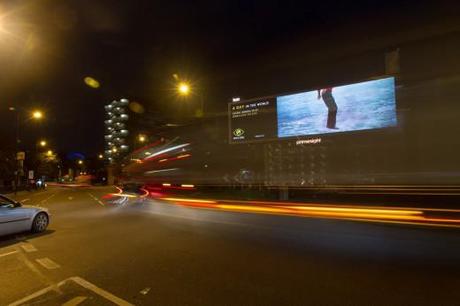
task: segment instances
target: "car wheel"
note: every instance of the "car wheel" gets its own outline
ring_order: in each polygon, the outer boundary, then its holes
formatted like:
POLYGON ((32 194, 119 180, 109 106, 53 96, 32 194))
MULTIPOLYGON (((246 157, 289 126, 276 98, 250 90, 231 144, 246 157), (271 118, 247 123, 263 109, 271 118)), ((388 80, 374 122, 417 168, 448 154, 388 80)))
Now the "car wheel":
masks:
POLYGON ((37 214, 34 219, 32 225, 32 232, 37 233, 39 233, 45 231, 48 225, 49 221, 47 214, 42 212, 42 213, 37 214))

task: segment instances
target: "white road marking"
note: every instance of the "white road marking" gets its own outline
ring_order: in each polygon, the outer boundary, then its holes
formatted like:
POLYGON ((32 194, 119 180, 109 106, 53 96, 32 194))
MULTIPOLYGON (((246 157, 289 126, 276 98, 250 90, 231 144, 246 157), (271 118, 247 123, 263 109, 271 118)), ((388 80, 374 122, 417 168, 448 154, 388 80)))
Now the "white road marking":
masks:
POLYGON ((37 251, 37 250, 32 244, 28 243, 23 243, 22 242, 21 247, 24 251, 28 253, 37 251))
POLYGON ((50 291, 56 289, 56 286, 52 285, 48 287, 47 287, 36 292, 19 300, 8 305, 9 306, 14 306, 25 305, 27 301, 31 300, 35 298, 45 294, 50 291))
POLYGON ((51 286, 53 285, 53 283, 47 276, 43 274, 33 262, 27 258, 27 257, 23 252, 19 252, 19 259, 36 275, 40 280, 43 284, 51 286))
POLYGON ((70 279, 85 288, 92 291, 119 306, 134 306, 134 305, 122 299, 117 297, 110 293, 79 277, 71 277, 70 279))
POLYGON ((38 206, 41 206, 39 205, 43 204, 56 195, 55 194, 54 192, 53 194, 48 197, 45 199, 41 201, 40 201, 38 206))
POLYGON ((47 269, 51 270, 60 268, 60 265, 59 265, 50 259, 48 258, 42 258, 40 259, 36 259, 37 262, 41 265, 47 269))
POLYGON ((0 253, 0 257, 3 257, 17 253, 19 251, 12 251, 10 252, 5 253, 1 254, 0 253))
POLYGON ((75 306, 81 303, 87 299, 87 297, 85 296, 77 296, 71 300, 61 305, 64 306, 75 306))
POLYGON ((97 200, 97 198, 92 194, 88 192, 88 195, 94 199, 95 200, 97 200))
POLYGON ((25 202, 30 200, 31 199, 27 198, 20 201, 20 202, 24 203, 25 202))
MULTIPOLYGON (((134 305, 122 299, 117 297, 110 293, 79 277, 75 276, 64 280, 56 284, 51 285, 34 293, 19 300, 8 305, 11 306, 17 306, 26 304, 32 300, 53 290, 59 292, 60 292, 60 287, 70 281, 72 281, 81 286, 91 291, 115 304, 121 306, 134 306, 134 305)), ((77 302, 76 298, 84 298, 80 296, 68 301, 70 302, 72 301, 77 302)), ((80 300, 79 303, 83 302, 85 300, 80 300)), ((64 305, 69 306, 69 304, 64 304, 64 305)), ((76 304, 70 304, 71 305, 78 305, 76 304)))
POLYGON ((92 194, 88 192, 88 195, 92 198, 98 203, 103 206, 105 206, 105 204, 92 194))

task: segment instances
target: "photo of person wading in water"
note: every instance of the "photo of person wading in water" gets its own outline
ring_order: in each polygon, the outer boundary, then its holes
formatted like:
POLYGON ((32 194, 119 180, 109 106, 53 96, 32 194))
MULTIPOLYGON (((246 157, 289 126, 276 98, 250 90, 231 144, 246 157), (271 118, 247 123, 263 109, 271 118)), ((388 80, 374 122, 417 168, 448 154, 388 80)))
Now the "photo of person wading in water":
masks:
POLYGON ((330 88, 318 89, 318 100, 322 98, 325 104, 328 109, 327 128, 332 129, 337 129, 336 124, 336 119, 338 107, 332 94, 332 87, 328 87, 330 88))

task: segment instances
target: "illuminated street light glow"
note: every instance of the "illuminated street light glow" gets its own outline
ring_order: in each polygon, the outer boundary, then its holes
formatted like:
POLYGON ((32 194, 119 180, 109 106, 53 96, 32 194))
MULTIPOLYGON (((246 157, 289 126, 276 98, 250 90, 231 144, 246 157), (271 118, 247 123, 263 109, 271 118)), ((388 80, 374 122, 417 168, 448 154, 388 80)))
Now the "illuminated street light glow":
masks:
POLYGON ((146 136, 141 134, 138 136, 139 143, 140 142, 145 142, 146 140, 146 136))
POLYGON ((82 160, 78 160, 78 164, 81 165, 83 164, 83 161, 82 160))
POLYGON ((33 118, 38 120, 43 118, 43 113, 41 111, 37 110, 35 111, 33 111, 32 116, 33 118))
POLYGON ((99 159, 103 159, 103 154, 99 154, 98 157, 99 159))
POLYGON ((187 83, 183 82, 181 82, 180 84, 179 82, 177 89, 179 93, 179 94, 184 95, 184 96, 189 94, 190 92, 190 87, 187 83))
POLYGON ((40 146, 44 147, 48 144, 47 143, 45 140, 41 140, 39 144, 40 144, 40 146))
POLYGON ((53 151, 52 150, 48 150, 46 154, 48 155, 46 156, 52 156, 53 155, 53 151))

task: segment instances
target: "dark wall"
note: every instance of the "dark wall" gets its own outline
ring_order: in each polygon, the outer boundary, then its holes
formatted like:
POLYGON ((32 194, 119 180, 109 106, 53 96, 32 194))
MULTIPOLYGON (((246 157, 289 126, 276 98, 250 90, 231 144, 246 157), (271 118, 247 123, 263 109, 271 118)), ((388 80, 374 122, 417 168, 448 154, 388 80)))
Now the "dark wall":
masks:
MULTIPOLYGON (((287 185, 302 186, 331 184, 460 184, 460 164, 459 157, 460 145, 459 128, 460 110, 460 63, 457 51, 460 47, 460 34, 452 34, 399 45, 401 71, 397 78, 396 92, 399 128, 380 131, 349 134, 339 134, 322 137, 322 144, 297 146, 294 141, 276 142, 265 145, 266 181, 267 185, 287 185)), ((322 65, 322 69, 317 73, 317 68, 305 70, 307 74, 313 71, 317 77, 313 84, 325 84, 324 71, 329 71, 334 77, 330 84, 335 84, 348 77, 350 83, 357 79, 384 74, 384 59, 385 49, 380 51, 337 62, 322 65)))

